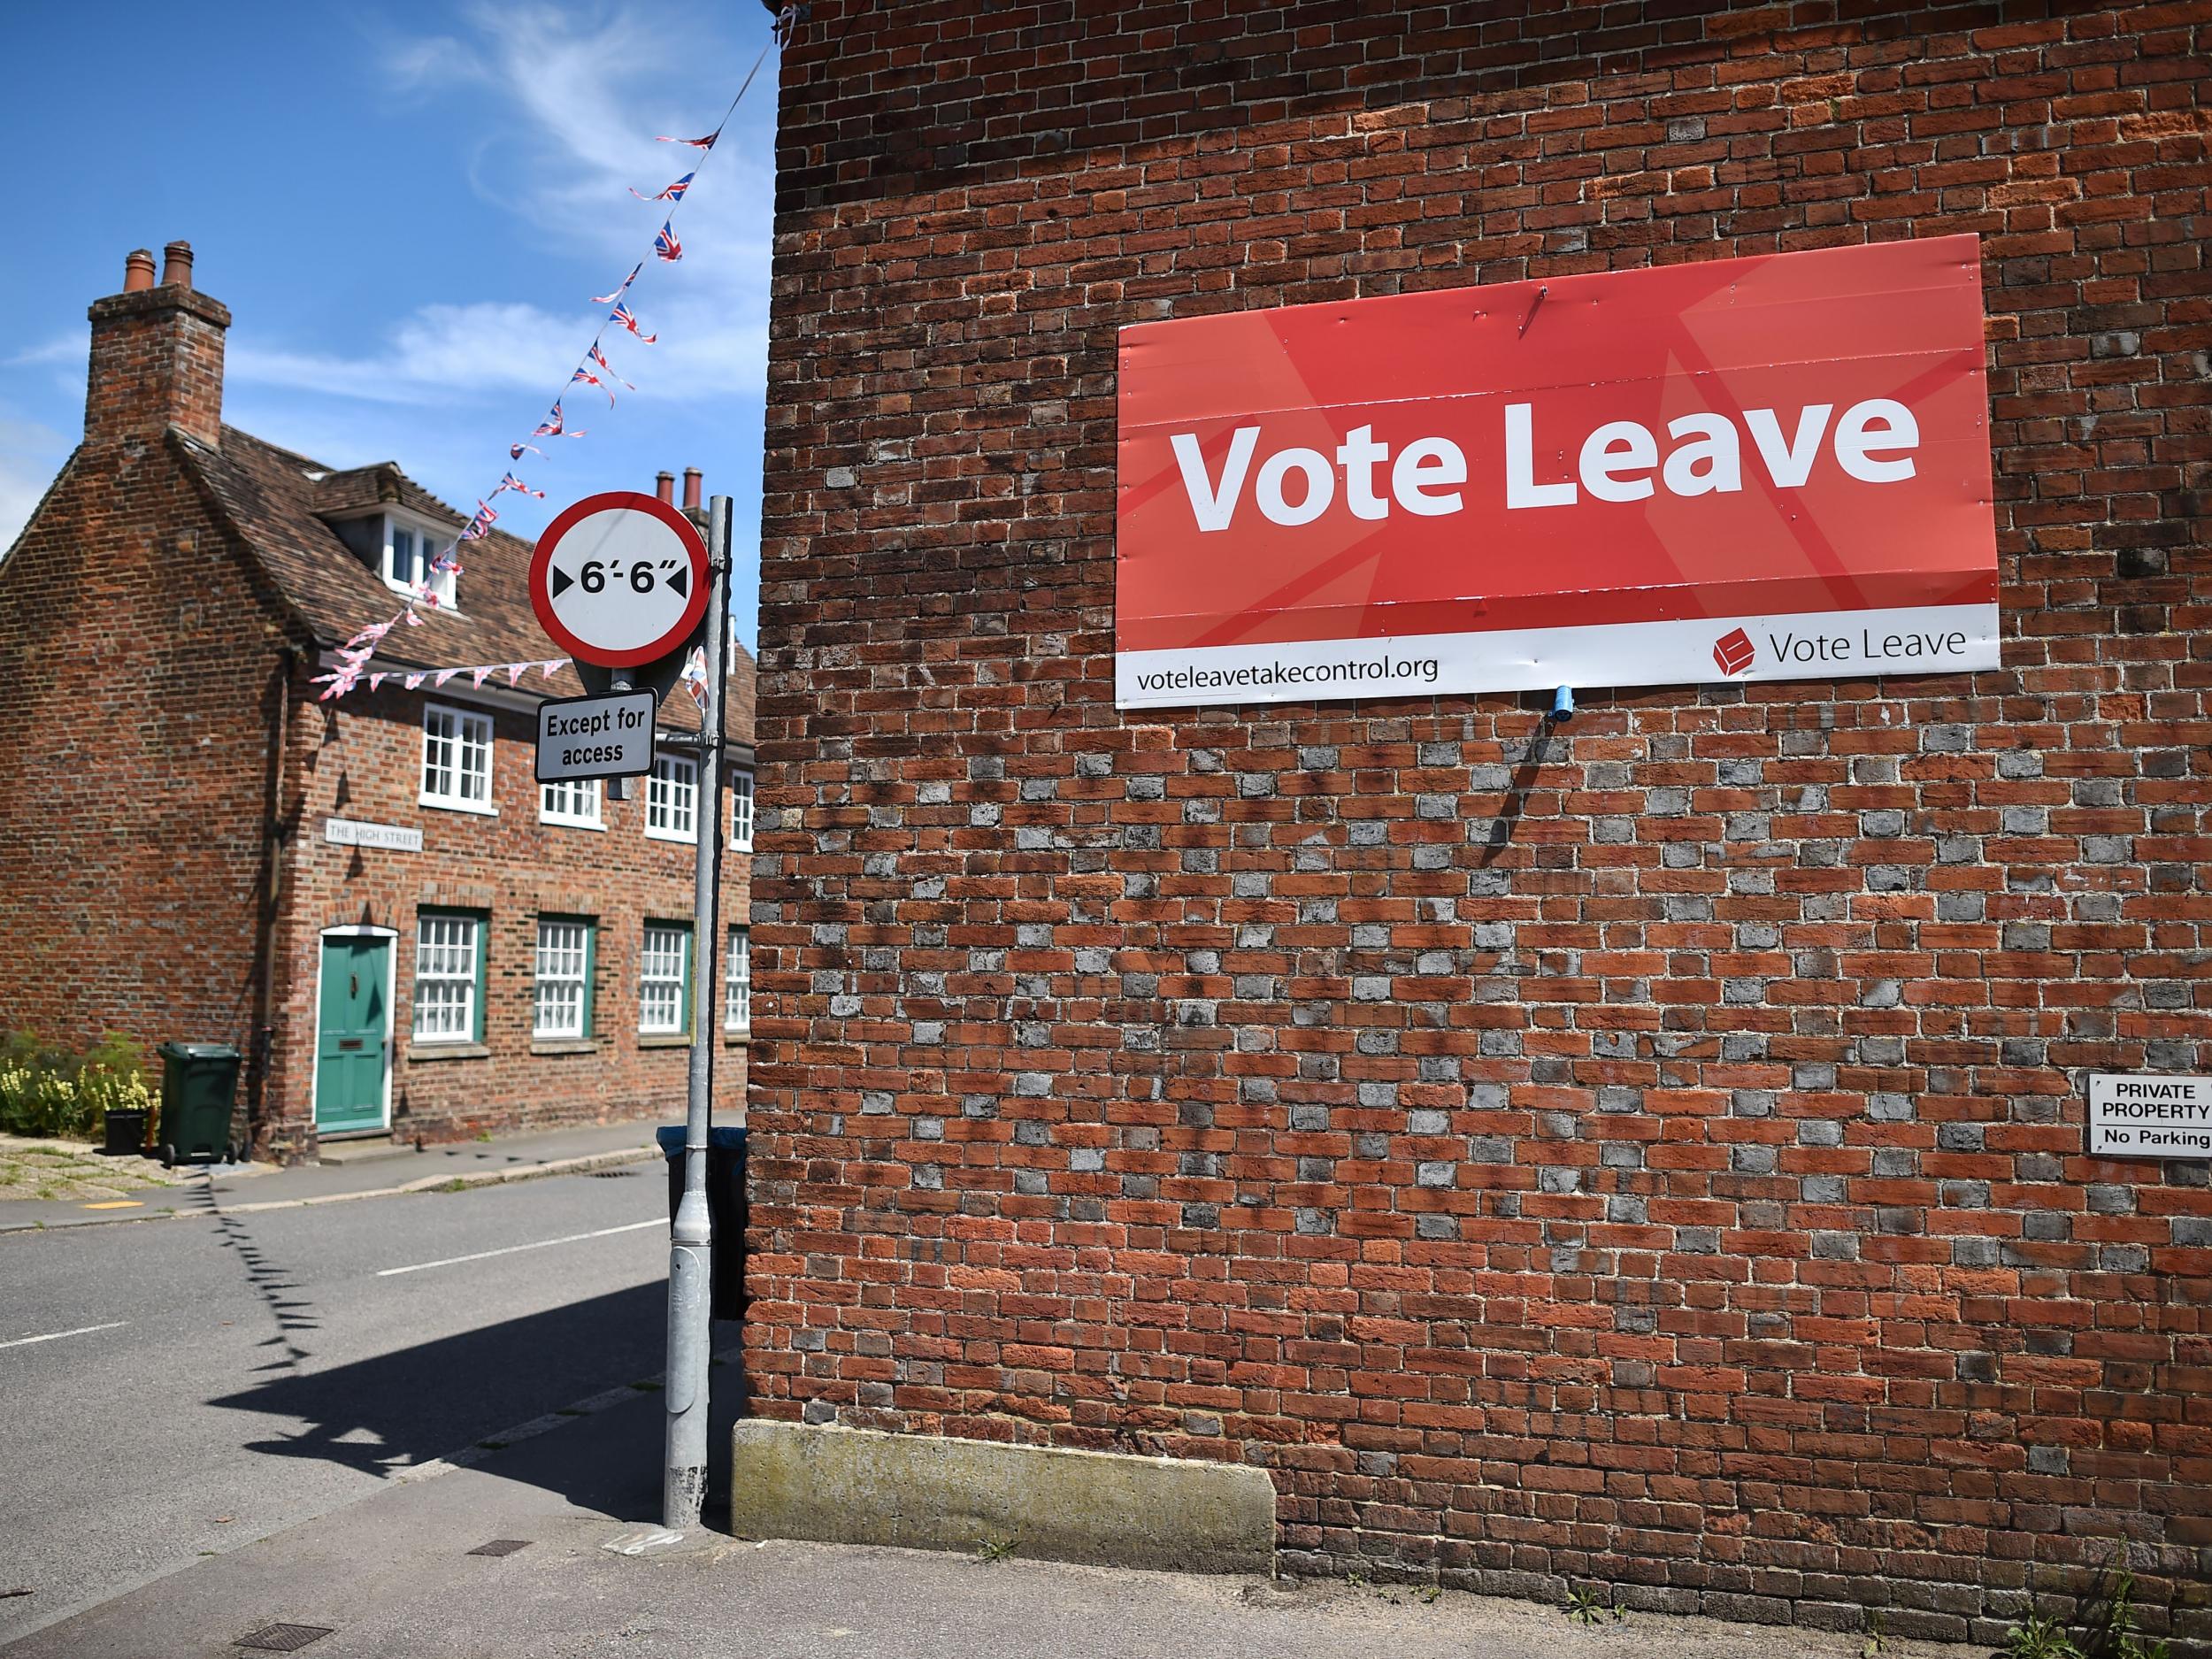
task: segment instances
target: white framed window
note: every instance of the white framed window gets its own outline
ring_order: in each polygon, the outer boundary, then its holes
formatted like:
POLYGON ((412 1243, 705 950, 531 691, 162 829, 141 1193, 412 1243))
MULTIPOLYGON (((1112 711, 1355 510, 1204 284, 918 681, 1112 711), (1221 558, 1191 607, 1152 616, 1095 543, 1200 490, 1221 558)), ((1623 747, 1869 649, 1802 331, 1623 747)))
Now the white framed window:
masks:
POLYGON ((534 964, 534 1037, 550 1039, 582 1039, 589 1034, 591 925, 580 919, 539 919, 534 964))
POLYGON ((730 849, 750 852, 753 843, 755 816, 754 776, 750 770, 733 770, 731 775, 732 816, 730 849))
POLYGON ((640 1006, 640 1032, 643 1034, 681 1034, 687 1030, 689 976, 691 964, 691 936, 689 927, 678 925, 649 923, 644 926, 641 955, 640 1006))
POLYGON ((541 786, 540 821, 544 823, 573 827, 603 829, 601 783, 598 779, 580 779, 549 782, 541 786))
POLYGON ((656 755, 653 770, 648 780, 646 832, 652 838, 687 842, 696 841, 698 767, 695 758, 664 753, 656 755))
POLYGON ((471 1042, 479 1040, 481 998, 481 918, 466 913, 424 911, 419 914, 413 1009, 413 1039, 417 1043, 471 1042))
POLYGON ((442 605, 456 603, 456 572, 450 569, 433 573, 432 567, 453 539, 431 528, 388 516, 383 521, 382 577, 388 586, 399 592, 412 593, 426 579, 432 579, 431 589, 442 605))
POLYGON ((741 926, 730 927, 725 968, 726 1008, 725 1030, 733 1033, 749 1032, 751 1004, 749 930, 741 926))
POLYGON ((420 803, 426 805, 488 814, 496 812, 491 800, 492 722, 489 716, 432 703, 426 709, 420 803))

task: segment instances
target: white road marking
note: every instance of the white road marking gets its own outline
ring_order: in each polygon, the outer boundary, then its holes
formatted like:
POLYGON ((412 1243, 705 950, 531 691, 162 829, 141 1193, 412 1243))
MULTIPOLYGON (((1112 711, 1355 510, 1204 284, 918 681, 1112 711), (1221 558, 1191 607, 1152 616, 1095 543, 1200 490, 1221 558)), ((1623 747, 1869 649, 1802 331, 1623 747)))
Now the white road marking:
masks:
POLYGON ((0 1342, 0 1349, 49 1341, 72 1336, 121 1328, 129 1322, 112 1322, 65 1331, 27 1337, 0 1342))
POLYGON ((641 1222, 529 1243, 512 1246, 428 1262, 379 1270, 376 1276, 386 1277, 477 1261, 514 1253, 618 1234, 655 1226, 666 1227, 669 1224, 660 1217, 641 1222))

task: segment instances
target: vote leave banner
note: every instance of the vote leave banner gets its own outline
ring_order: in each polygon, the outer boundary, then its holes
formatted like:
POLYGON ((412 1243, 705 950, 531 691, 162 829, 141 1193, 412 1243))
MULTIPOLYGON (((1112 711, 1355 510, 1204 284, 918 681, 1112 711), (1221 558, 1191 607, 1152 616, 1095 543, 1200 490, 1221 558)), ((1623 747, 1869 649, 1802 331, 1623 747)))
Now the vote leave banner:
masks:
POLYGON ((1998 666, 1997 585, 1978 242, 1960 235, 1276 309, 1128 326, 1120 331, 1116 702, 1125 707, 1959 672, 1998 666))

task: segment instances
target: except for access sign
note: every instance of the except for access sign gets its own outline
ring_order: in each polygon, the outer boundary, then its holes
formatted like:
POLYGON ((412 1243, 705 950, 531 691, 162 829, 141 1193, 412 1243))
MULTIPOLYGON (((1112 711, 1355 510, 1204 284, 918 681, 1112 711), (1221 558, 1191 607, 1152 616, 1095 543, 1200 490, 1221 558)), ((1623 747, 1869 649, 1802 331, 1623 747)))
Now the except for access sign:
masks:
POLYGON ((584 498, 558 514, 537 542, 530 570, 530 592, 536 616, 548 634, 580 661, 608 667, 634 666, 654 661, 680 648, 696 630, 707 605, 708 554, 698 531, 675 507, 651 495, 631 492, 606 492, 584 498))
POLYGON ((1989 415, 1978 243, 1969 234, 1233 312, 1125 326, 1119 340, 1116 699, 1126 707, 1898 674, 1956 673, 2000 664, 1989 415))
POLYGON ((2212 1159, 2212 1077, 2147 1074, 2092 1074, 2089 1082, 2089 1154, 2093 1156, 2212 1159))
POLYGON ((642 775, 651 772, 654 750, 654 718, 657 700, 652 692, 627 692, 602 696, 545 701, 540 704, 535 777, 540 783, 571 780, 642 775))

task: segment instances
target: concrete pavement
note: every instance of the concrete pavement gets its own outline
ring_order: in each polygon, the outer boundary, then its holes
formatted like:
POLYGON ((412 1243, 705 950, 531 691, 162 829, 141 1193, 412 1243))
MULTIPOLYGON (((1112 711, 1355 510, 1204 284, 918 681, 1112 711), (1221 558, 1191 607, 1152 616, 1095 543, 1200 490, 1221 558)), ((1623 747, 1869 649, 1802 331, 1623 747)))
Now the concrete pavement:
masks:
MULTIPOLYGON (((8 1647, 7 1659, 129 1659, 238 1655, 237 1639, 280 1623, 327 1631, 302 1650, 319 1659, 459 1659, 526 1653, 536 1659, 621 1655, 626 1659, 816 1659, 840 1655, 899 1659, 1857 1659, 1864 1638, 1644 1615, 1584 1629, 1555 1609, 1402 1586, 1275 1583, 1261 1578, 1205 1578, 1049 1564, 1010 1559, 738 1540, 704 1532, 680 1548, 622 1555, 653 1534, 662 1417, 657 1399, 642 1396, 559 1427, 441 1478, 388 1489, 337 1512, 199 1563, 8 1647), (502 1555, 471 1553, 493 1543, 520 1545, 502 1555)), ((1969 1649, 1894 1641, 1885 1654, 1962 1657, 1969 1649)))
POLYGON ((612 1172, 348 1203, 207 1213, 198 1221, 10 1233, 0 1240, 0 1591, 28 1588, 32 1595, 0 1597, 0 1640, 143 1579, 377 1492, 397 1472, 444 1457, 503 1429, 662 1369, 666 1194, 657 1162, 612 1172))
POLYGON ((119 1189, 119 1195, 137 1202, 126 1210, 108 1199, 95 1202, 0 1199, 0 1232, 205 1216, 211 1198, 222 1209, 242 1214, 282 1206, 326 1203, 435 1188, 454 1182, 495 1184, 644 1161, 659 1156, 652 1142, 657 1119, 534 1133, 433 1147, 365 1162, 280 1169, 266 1164, 217 1165, 171 1171, 169 1184, 157 1187, 134 1182, 119 1189))

